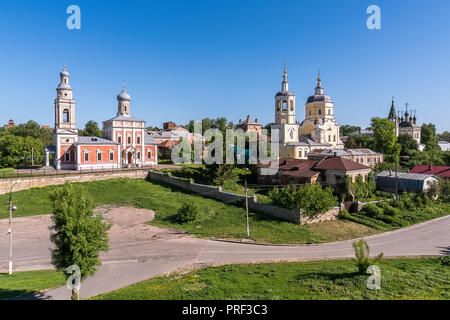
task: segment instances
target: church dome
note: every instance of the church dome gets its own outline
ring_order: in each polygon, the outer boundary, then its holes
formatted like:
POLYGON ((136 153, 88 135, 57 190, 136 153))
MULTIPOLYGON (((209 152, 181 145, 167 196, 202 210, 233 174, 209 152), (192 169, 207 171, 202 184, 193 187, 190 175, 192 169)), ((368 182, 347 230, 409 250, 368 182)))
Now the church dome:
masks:
POLYGON ((281 91, 276 94, 276 97, 281 96, 295 96, 295 94, 291 91, 287 90, 285 91, 281 91))
POLYGON ((61 76, 64 77, 69 77, 69 74, 67 70, 66 71, 66 67, 65 64, 63 69, 60 73, 61 76))
POLYGON ((318 94, 320 95, 314 94, 316 95, 311 96, 307 99, 307 103, 318 102, 326 102, 333 103, 333 102, 330 96, 325 94, 318 94))
POLYGON ((130 101, 130 95, 126 92, 125 88, 125 84, 122 91, 118 96, 117 94, 117 99, 119 102, 124 101, 130 101))

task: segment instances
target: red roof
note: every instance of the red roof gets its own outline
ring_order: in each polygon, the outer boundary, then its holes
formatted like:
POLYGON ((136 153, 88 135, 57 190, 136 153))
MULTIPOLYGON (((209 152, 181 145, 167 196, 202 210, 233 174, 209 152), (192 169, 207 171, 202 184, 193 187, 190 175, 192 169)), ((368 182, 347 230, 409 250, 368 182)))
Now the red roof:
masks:
POLYGON ((330 170, 350 171, 370 169, 370 167, 361 164, 354 161, 350 160, 340 157, 332 157, 330 158, 325 158, 318 163, 315 167, 315 169, 330 170))
POLYGON ((426 174, 435 175, 441 177, 450 178, 450 167, 448 166, 444 166, 424 165, 417 165, 409 172, 414 173, 426 174))

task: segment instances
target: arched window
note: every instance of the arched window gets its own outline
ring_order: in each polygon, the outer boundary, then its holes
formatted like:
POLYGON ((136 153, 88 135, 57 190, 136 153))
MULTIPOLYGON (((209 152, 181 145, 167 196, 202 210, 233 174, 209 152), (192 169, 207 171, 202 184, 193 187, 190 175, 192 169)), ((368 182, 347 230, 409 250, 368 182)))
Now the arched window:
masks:
POLYGON ((288 105, 287 106, 287 101, 283 101, 282 103, 282 107, 283 111, 287 111, 288 105))
POLYGON ((336 135, 333 136, 333 141, 336 142, 336 135))
POLYGON ((118 134, 117 139, 118 143, 121 144, 122 142, 122 135, 120 134, 118 134))
POLYGON ((64 109, 63 112, 63 122, 65 123, 69 123, 69 111, 68 109, 64 109))
POLYGON ((136 144, 141 144, 141 138, 139 133, 136 138, 136 144))
POLYGON ((84 153, 84 162, 89 162, 89 151, 85 150, 84 153))
POLYGON ((127 134, 127 144, 130 145, 131 145, 131 135, 129 134, 127 134))
POLYGON ((109 150, 109 159, 110 161, 114 161, 114 150, 109 150))
POLYGON ((150 159, 152 158, 152 151, 153 150, 149 149, 147 151, 147 158, 150 159))
POLYGON ((290 139, 293 139, 294 137, 294 130, 292 129, 289 131, 290 139))
POLYGON ((320 115, 322 114, 321 109, 318 110, 318 111, 319 116, 320 115))

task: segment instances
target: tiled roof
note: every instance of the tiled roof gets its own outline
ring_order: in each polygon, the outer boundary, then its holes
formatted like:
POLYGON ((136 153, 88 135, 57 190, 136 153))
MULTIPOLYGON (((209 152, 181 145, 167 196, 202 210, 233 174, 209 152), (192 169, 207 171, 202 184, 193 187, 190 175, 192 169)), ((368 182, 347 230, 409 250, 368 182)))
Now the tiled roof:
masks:
POLYGON ((444 166, 424 165, 417 165, 409 172, 412 173, 418 173, 422 174, 435 175, 441 177, 450 178, 450 166, 444 166))
POLYGON ((316 166, 315 165, 315 169, 328 170, 333 170, 350 171, 370 169, 370 167, 361 164, 341 157, 332 157, 330 158, 325 158, 318 162, 316 166))

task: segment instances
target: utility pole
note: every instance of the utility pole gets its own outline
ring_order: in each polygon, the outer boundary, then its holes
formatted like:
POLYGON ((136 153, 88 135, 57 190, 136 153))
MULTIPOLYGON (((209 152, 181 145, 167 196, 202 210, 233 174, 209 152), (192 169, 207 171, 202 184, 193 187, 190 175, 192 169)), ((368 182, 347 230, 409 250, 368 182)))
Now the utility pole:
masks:
POLYGON ((249 224, 248 207, 248 192, 247 183, 247 179, 245 176, 245 196, 246 214, 246 219, 247 233, 247 237, 249 237, 249 224))
POLYGON ((12 205, 12 191, 13 187, 21 180, 19 180, 14 183, 13 184, 10 189, 9 206, 9 227, 8 231, 9 237, 9 275, 12 275, 13 264, 12 259, 12 212, 18 209, 12 205))
POLYGON ((34 149, 32 146, 32 165, 34 168, 34 149))

